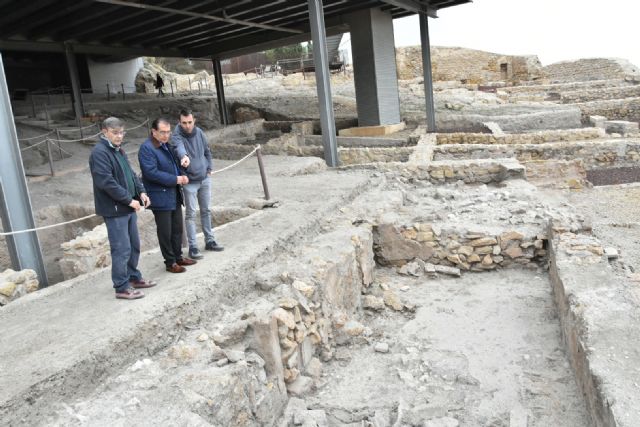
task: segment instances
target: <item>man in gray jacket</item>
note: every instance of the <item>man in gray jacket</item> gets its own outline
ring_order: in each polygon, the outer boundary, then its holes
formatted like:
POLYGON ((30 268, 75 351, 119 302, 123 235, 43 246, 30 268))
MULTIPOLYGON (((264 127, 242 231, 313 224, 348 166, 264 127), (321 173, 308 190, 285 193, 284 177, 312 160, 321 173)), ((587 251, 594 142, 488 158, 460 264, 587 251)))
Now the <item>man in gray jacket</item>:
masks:
POLYGON ((181 110, 179 120, 179 126, 176 126, 172 136, 172 142, 176 154, 190 182, 183 186, 186 212, 185 222, 189 247, 189 258, 198 259, 204 258, 197 247, 195 218, 196 212, 196 202, 199 206, 202 231, 203 229, 206 250, 221 251, 225 249, 216 243, 211 222, 211 213, 209 207, 211 196, 211 183, 212 161, 207 139, 202 130, 195 125, 195 119, 191 110, 181 110))

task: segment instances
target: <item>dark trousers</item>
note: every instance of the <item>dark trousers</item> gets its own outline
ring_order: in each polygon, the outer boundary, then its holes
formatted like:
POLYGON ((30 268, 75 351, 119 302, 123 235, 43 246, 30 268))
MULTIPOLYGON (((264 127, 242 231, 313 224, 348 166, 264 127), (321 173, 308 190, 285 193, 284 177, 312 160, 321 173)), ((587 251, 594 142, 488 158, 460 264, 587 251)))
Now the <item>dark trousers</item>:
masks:
POLYGON ((116 292, 123 292, 129 285, 129 281, 142 279, 142 275, 137 268, 140 252, 140 243, 137 225, 137 216, 135 213, 114 217, 104 217, 110 245, 112 266, 112 281, 116 292))
POLYGON ((170 211, 153 211, 157 228, 157 234, 160 248, 166 265, 170 266, 178 260, 182 258, 182 244, 183 222, 182 209, 178 203, 177 209, 170 211))

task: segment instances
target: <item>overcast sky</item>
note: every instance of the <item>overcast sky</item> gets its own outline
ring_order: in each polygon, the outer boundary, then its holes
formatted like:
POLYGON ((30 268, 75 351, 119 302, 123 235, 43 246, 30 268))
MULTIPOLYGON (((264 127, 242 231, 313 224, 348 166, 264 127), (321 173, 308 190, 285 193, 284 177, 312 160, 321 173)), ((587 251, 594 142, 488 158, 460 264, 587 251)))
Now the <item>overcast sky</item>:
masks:
MULTIPOLYGON (((475 2, 440 10, 438 19, 429 19, 431 45, 463 47, 510 55, 537 55, 544 66, 558 61, 597 57, 616 57, 625 59, 640 67, 640 0, 609 0, 605 2, 597 2, 593 0, 473 0, 475 2)), ((396 46, 419 45, 419 28, 417 16, 394 20, 396 46)))

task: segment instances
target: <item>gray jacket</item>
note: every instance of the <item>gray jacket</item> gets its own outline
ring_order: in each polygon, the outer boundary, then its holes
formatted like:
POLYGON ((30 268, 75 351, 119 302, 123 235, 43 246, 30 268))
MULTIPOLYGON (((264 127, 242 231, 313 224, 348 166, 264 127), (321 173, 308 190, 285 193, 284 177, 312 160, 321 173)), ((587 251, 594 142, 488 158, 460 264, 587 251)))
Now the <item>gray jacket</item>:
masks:
POLYGON ((200 182, 204 180, 213 167, 210 149, 206 137, 201 129, 196 126, 191 134, 187 134, 179 124, 174 129, 171 139, 171 143, 179 162, 185 154, 190 158, 190 164, 185 170, 190 182, 200 182))

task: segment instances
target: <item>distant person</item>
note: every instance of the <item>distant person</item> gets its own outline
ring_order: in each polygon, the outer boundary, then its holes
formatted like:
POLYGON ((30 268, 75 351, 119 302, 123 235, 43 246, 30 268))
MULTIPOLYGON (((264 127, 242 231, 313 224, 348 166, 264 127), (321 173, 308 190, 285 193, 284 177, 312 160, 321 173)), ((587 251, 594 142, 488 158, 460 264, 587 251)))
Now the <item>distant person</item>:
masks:
POLYGON ((158 97, 162 96, 163 97, 165 96, 163 90, 162 90, 164 86, 164 82, 159 72, 158 74, 157 72, 156 77, 155 86, 158 91, 158 97))
POLYGON ((189 183, 183 186, 185 197, 185 207, 186 211, 185 222, 189 247, 189 257, 195 259, 202 259, 203 257, 197 246, 195 217, 196 213, 196 203, 199 207, 201 224, 204 235, 205 245, 205 250, 216 251, 223 251, 225 247, 219 246, 214 237, 209 206, 211 195, 211 184, 212 160, 209 145, 203 131, 195 125, 195 119, 191 110, 181 110, 179 117, 179 124, 175 129, 172 135, 172 140, 177 156, 189 179, 189 183))
POLYGON ((137 213, 143 207, 150 206, 150 200, 142 183, 132 170, 125 152, 121 147, 124 137, 124 124, 119 118, 109 117, 102 123, 100 137, 89 158, 89 165, 92 176, 95 208, 96 214, 103 217, 107 230, 112 262, 111 273, 116 299, 136 299, 144 297, 144 293, 137 289, 154 287, 157 283, 142 278, 141 272, 137 269, 140 252, 140 243, 137 225, 137 213))
POLYGON ((183 203, 182 186, 189 183, 188 177, 180 174, 179 166, 176 158, 168 144, 171 134, 170 124, 168 120, 160 118, 153 121, 151 128, 151 135, 141 146, 138 153, 138 157, 142 175, 143 183, 153 201, 150 208, 153 212, 155 219, 159 244, 166 267, 166 270, 172 273, 181 273, 186 271, 185 266, 196 265, 196 261, 182 256, 182 244, 183 226, 182 207, 183 203))

